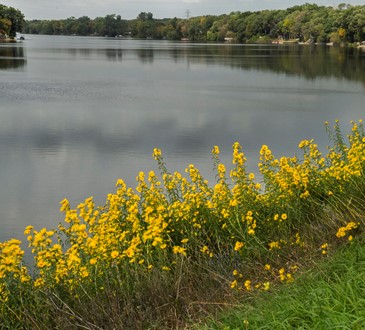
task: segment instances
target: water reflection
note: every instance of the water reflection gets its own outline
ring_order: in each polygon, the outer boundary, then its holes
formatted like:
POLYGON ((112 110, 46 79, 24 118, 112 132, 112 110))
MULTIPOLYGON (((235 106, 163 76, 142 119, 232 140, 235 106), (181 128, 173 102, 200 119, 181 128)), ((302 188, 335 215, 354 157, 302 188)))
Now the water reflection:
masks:
POLYGON ((238 140, 247 156, 249 169, 255 172, 260 145, 269 144, 277 156, 298 154, 297 144, 303 138, 315 138, 323 151, 328 141, 322 124, 326 120, 332 122, 337 119, 344 123, 363 117, 364 91, 364 54, 353 50, 318 47, 292 47, 191 44, 130 40, 119 41, 90 38, 27 37, 22 57, 27 57, 26 70, 18 72, 9 69, 0 74, 0 239, 14 236, 21 237, 22 229, 27 225, 54 227, 61 218, 58 212, 59 201, 68 196, 74 206, 90 195, 94 195, 98 204, 102 204, 118 178, 124 178, 129 186, 135 187, 135 177, 140 170, 148 171, 156 167, 150 155, 155 146, 163 149, 169 169, 183 172, 190 162, 197 165, 208 180, 214 182, 210 153, 213 145, 220 145, 222 152, 222 160, 229 166, 231 145, 238 140))
POLYGON ((139 50, 135 50, 141 63, 151 63, 153 62, 154 54, 155 51, 152 49, 137 49, 139 50))
POLYGON ((221 46, 207 45, 206 47, 193 47, 174 49, 170 55, 177 61, 185 59, 192 63, 197 63, 209 65, 218 65, 227 66, 234 69, 253 70, 251 69, 301 76, 311 80, 320 77, 334 77, 343 78, 365 82, 365 58, 364 53, 357 49, 350 48, 350 49, 337 47, 315 46, 273 46, 269 45, 263 46, 241 46, 233 45, 221 46))
MULTIPOLYGON (((123 50, 121 49, 112 49, 114 48, 108 49, 97 49, 77 48, 70 48, 66 49, 62 49, 61 53, 65 53, 73 57, 73 58, 88 59, 104 59, 114 61, 120 61, 122 60, 123 50)), ((58 49, 53 49, 53 51, 55 55, 60 55, 60 50, 58 49)), ((48 48, 46 51, 49 52, 48 48)))
POLYGON ((26 53, 23 47, 16 46, 12 46, 12 44, 0 44, 0 70, 13 69, 17 69, 19 70, 23 68, 26 64, 26 53))
MULTIPOLYGON (((190 64, 198 64, 210 66, 223 66, 235 69, 265 71, 298 76, 310 79, 335 77, 340 79, 344 78, 349 80, 360 81, 365 85, 365 53, 361 49, 340 47, 297 45, 246 45, 224 44, 206 44, 163 41, 116 39, 105 38, 77 37, 72 38, 59 36, 48 37, 47 43, 42 42, 42 36, 28 36, 26 45, 34 58, 45 59, 53 58, 55 60, 66 59, 66 55, 73 59, 123 61, 138 58, 141 64, 150 64, 154 61, 170 59, 177 63, 186 63, 188 68, 190 64)), ((11 48, 4 48, 8 53, 7 57, 18 65, 25 65, 23 47, 13 47, 11 48)))
MULTIPOLYGON (((152 63, 154 59, 162 59, 168 57, 172 58, 177 62, 189 62, 189 64, 197 64, 227 66, 233 69, 252 70, 252 69, 301 76, 311 80, 320 77, 332 77, 343 78, 365 82, 365 58, 364 53, 357 49, 351 48, 350 49, 337 47, 315 46, 255 46, 217 45, 194 46, 192 47, 182 47, 170 49, 152 49, 154 48, 131 50, 125 50, 126 58, 133 57, 137 54, 139 59, 142 64, 152 63)), ((118 50, 104 50, 107 59, 116 58, 122 61, 122 57, 110 56, 117 54, 118 50)))

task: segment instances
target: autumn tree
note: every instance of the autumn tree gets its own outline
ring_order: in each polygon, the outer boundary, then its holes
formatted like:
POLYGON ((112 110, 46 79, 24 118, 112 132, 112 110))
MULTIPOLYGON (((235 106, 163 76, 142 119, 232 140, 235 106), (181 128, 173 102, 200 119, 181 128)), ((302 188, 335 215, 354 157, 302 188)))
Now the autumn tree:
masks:
POLYGON ((18 10, 12 7, 8 7, 0 4, 0 29, 2 30, 12 38, 16 36, 16 32, 21 32, 23 29, 24 19, 24 15, 18 10))

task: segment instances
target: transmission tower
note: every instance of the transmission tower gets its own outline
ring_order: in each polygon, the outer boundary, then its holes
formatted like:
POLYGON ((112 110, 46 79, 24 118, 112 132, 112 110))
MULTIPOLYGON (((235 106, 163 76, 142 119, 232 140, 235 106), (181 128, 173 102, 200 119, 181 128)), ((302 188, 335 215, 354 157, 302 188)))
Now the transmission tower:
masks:
POLYGON ((191 12, 190 11, 188 8, 185 13, 186 14, 186 18, 189 19, 190 17, 191 12))

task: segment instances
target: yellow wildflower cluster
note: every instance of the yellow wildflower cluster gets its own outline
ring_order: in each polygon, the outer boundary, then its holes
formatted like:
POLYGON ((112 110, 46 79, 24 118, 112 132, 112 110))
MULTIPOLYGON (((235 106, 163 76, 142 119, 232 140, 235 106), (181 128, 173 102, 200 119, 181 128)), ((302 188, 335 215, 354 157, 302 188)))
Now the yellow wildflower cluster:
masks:
MULTIPOLYGON (((89 284, 97 290, 102 290, 103 285, 100 279, 115 276, 115 282, 122 285, 137 273, 149 274, 160 271, 174 273, 180 261, 185 260, 204 265, 203 269, 223 269, 232 288, 241 288, 247 290, 268 289, 273 278, 288 282, 292 281, 294 272, 278 264, 278 258, 290 250, 301 249, 306 245, 299 229, 303 224, 317 218, 308 215, 308 210, 330 208, 332 202, 358 179, 363 177, 365 165, 365 140, 363 127, 360 123, 354 124, 347 144, 342 142, 337 125, 331 134, 334 145, 326 156, 322 156, 313 140, 302 141, 299 145, 304 157, 283 157, 276 159, 267 145, 261 147, 259 169, 263 182, 255 182, 255 175, 246 170, 246 159, 239 143, 234 142, 231 168, 221 163, 219 147, 215 146, 212 152, 217 181, 215 185, 209 185, 195 166, 191 164, 186 169, 186 178, 179 172, 170 173, 164 165, 161 149, 154 149, 153 158, 157 161, 160 173, 138 173, 136 189, 128 188, 122 179, 117 181, 115 192, 108 195, 104 206, 96 206, 92 196, 73 209, 67 199, 62 200, 60 209, 64 214, 64 222, 55 230, 26 228, 25 234, 35 261, 35 277, 31 279, 22 263, 23 253, 19 241, 13 240, 0 244, 0 298, 6 300, 6 281, 30 282, 35 288, 63 286, 72 293, 75 288, 89 284), (233 274, 234 280, 230 279, 231 271, 249 262, 251 258, 255 258, 255 265, 261 266, 268 274, 262 278, 248 279, 236 270, 233 274)), ((351 222, 338 230, 337 236, 342 237, 359 225, 351 222)), ((328 248, 322 246, 322 253, 328 248)))
POLYGON ((325 243, 321 245, 321 250, 323 255, 326 255, 327 253, 328 247, 328 243, 325 243))
POLYGON ((267 146, 263 146, 260 152, 260 160, 259 167, 265 181, 267 192, 279 199, 288 201, 292 201, 294 198, 307 199, 311 197, 313 193, 322 195, 327 198, 334 195, 337 192, 342 192, 345 184, 357 177, 363 176, 363 165, 365 158, 365 139, 363 130, 362 121, 357 124, 352 122, 352 134, 348 136, 349 144, 344 143, 339 129, 338 122, 334 127, 334 133, 327 127, 331 139, 335 142, 333 147, 329 148, 328 154, 323 157, 313 140, 305 140, 300 142, 298 146, 303 152, 303 159, 301 160, 297 157, 282 157, 279 159, 274 158, 267 146), (325 191, 330 185, 334 189, 325 191))
MULTIPOLYGON (((347 232, 349 232, 354 229, 358 228, 358 227, 360 224, 361 223, 349 222, 346 226, 342 227, 339 228, 336 234, 336 237, 341 238, 341 237, 345 237, 347 234, 347 232)), ((352 240, 352 235, 351 235, 347 238, 350 240, 352 240)))
POLYGON ((232 289, 241 290, 243 289, 247 291, 251 291, 255 289, 258 289, 266 291, 269 290, 270 285, 270 281, 264 282, 256 281, 254 282, 248 279, 242 281, 242 284, 240 283, 243 278, 243 274, 239 272, 239 271, 235 269, 232 274, 235 278, 234 280, 230 282, 230 286, 232 289))
POLYGON ((19 288, 22 284, 30 281, 27 268, 22 265, 22 260, 24 253, 20 246, 21 242, 16 239, 12 239, 8 241, 0 244, 0 303, 6 302, 12 293, 9 288, 19 288))
POLYGON ((292 274, 288 272, 286 273, 284 268, 281 268, 278 272, 279 279, 282 281, 286 281, 288 283, 294 282, 292 281, 294 280, 292 274))

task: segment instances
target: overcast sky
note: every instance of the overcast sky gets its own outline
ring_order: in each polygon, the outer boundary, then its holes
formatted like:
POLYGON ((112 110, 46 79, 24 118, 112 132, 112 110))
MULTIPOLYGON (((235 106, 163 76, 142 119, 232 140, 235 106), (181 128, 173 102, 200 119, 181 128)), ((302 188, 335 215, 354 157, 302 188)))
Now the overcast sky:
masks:
MULTIPOLYGON (((125 19, 129 19, 136 18, 140 12, 152 12, 155 18, 171 18, 175 17, 182 18, 186 17, 189 10, 190 17, 196 16, 225 14, 235 11, 255 11, 265 9, 283 9, 308 2, 312 3, 315 1, 297 0, 80 0, 0 0, 0 3, 18 9, 24 13, 26 20, 37 19, 62 19, 74 16, 75 17, 88 16, 92 18, 109 14, 115 14, 120 15, 125 19)), ((332 6, 336 6, 340 3, 350 3, 353 5, 364 5, 364 0, 339 1, 331 0, 318 0, 314 2, 319 5, 332 6)))

